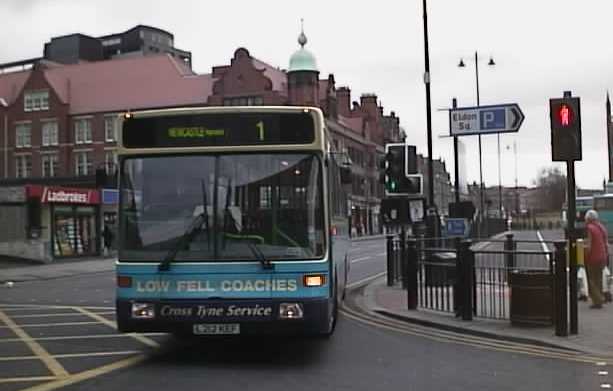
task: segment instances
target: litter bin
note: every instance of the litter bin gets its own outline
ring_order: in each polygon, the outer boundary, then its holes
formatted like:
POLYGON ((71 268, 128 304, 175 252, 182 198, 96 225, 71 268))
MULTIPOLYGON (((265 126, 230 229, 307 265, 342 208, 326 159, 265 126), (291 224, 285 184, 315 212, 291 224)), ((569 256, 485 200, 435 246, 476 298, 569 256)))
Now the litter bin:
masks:
POLYGON ((426 258, 425 269, 425 280, 426 286, 434 286, 438 287, 454 285, 456 280, 456 261, 457 257, 455 252, 433 252, 426 258))
POLYGON ((509 286, 511 290, 510 297, 510 319, 512 325, 525 326, 549 326, 553 325, 553 277, 548 270, 517 270, 510 274, 509 286))

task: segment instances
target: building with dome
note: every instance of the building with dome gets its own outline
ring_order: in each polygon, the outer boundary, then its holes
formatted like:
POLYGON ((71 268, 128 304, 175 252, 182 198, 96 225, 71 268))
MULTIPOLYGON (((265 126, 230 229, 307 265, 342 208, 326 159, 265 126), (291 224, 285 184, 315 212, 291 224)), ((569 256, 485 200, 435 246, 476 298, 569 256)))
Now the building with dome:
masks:
POLYGON ((322 108, 336 148, 347 152, 352 161, 353 180, 350 193, 351 219, 354 235, 380 234, 379 208, 384 189, 379 182, 378 161, 387 142, 400 142, 403 137, 398 118, 393 111, 386 114, 375 93, 363 94, 353 102, 349 86, 336 86, 334 74, 321 78, 315 55, 307 49, 307 36, 302 31, 298 38, 298 49, 290 56, 287 70, 271 65, 255 57, 245 48, 236 48, 228 64, 213 67, 210 73, 198 74, 192 70, 190 62, 172 52, 134 52, 131 56, 93 57, 80 46, 65 46, 62 56, 72 59, 68 64, 47 56, 55 53, 47 47, 43 57, 0 64, 0 208, 0 225, 11 228, 0 233, 0 253, 49 260, 59 256, 52 239, 60 233, 55 232, 60 222, 70 229, 71 235, 88 239, 88 243, 77 245, 70 235, 66 247, 71 255, 92 255, 101 253, 100 235, 103 225, 114 227, 114 204, 118 201, 111 182, 103 189, 96 189, 95 170, 102 167, 111 173, 116 169, 117 126, 113 115, 130 110, 193 106, 307 105, 322 108), (52 205, 42 195, 50 191, 87 194, 89 202, 83 205, 70 204, 52 205), (31 240, 44 240, 34 253, 21 250, 33 248, 31 240))

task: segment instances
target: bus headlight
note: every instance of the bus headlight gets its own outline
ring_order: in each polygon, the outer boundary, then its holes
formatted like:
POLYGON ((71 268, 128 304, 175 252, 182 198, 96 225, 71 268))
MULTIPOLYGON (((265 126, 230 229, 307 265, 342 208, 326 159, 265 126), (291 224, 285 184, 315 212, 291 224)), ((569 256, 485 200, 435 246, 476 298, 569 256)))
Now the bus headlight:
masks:
POLYGON ((281 303, 279 307, 279 315, 280 319, 303 319, 303 309, 301 304, 297 303, 281 303))
POLYGON ((138 303, 134 302, 136 303, 132 303, 131 311, 131 315, 133 319, 151 319, 155 318, 155 308, 154 304, 148 303, 138 303))

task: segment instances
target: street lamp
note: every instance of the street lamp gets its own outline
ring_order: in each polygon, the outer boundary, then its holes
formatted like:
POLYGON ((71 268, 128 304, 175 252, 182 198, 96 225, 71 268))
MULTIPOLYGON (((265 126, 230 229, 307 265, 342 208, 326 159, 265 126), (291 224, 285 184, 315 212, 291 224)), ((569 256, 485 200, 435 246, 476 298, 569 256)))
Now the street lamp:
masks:
MULTIPOLYGON (((484 209, 484 196, 483 192, 484 190, 482 166, 482 147, 481 134, 478 135, 479 159, 480 190, 480 213, 481 219, 484 209)), ((479 81, 478 53, 479 52, 475 51, 474 56, 475 60, 476 92, 477 106, 480 106, 479 81)), ((501 199, 500 174, 500 140, 498 136, 498 160, 499 182, 499 194, 501 199)), ((458 67, 462 68, 467 67, 461 57, 459 64, 458 62, 458 67)), ((494 60, 491 56, 488 63, 489 67, 496 65, 494 60)))
MULTIPOLYGON (((514 181, 515 189, 515 214, 519 216, 519 202, 518 181, 517 156, 517 145, 515 139, 513 142, 513 147, 515 171, 515 183, 514 181)), ((511 146, 507 145, 505 149, 510 150, 511 146)))

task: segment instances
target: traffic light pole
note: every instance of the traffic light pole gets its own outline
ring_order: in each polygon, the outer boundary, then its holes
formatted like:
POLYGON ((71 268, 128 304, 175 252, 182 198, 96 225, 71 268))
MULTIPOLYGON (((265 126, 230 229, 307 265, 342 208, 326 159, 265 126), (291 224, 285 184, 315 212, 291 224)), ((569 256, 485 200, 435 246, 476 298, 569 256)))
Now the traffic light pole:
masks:
POLYGON ((577 292, 578 288, 577 281, 577 263, 576 242, 575 221, 576 217, 575 190, 575 182, 574 161, 570 160, 567 163, 567 176, 568 180, 567 187, 568 211, 567 220, 567 226, 569 270, 570 305, 570 335, 578 334, 578 309, 577 292))

